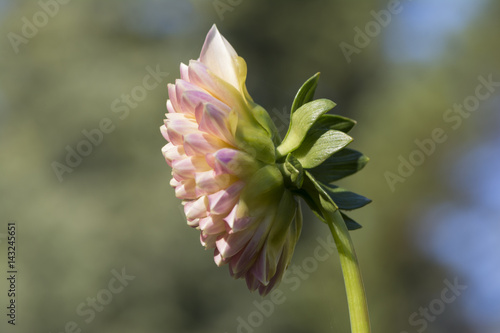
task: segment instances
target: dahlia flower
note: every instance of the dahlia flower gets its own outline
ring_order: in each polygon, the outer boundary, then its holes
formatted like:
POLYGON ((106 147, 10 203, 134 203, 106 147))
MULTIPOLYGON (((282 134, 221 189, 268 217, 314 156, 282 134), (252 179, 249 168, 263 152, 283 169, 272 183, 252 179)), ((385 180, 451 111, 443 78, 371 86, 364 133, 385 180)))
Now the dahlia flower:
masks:
MULTIPOLYGON (((168 86, 167 114, 161 132, 168 142, 162 149, 166 161, 172 168, 171 184, 175 189, 175 194, 182 202, 188 225, 199 230, 201 244, 208 249, 214 249, 214 259, 217 266, 228 265, 231 276, 245 279, 249 290, 258 290, 261 295, 267 294, 278 284, 291 260, 302 226, 302 217, 298 199, 302 198, 325 223, 330 219, 323 209, 325 199, 338 209, 354 209, 369 203, 368 199, 329 184, 333 181, 353 173, 363 167, 367 160, 363 155, 353 150, 341 150, 353 139, 345 133, 355 124, 349 118, 324 114, 336 104, 327 100, 311 101, 319 75, 312 76, 299 91, 293 104, 290 128, 285 139, 281 139, 268 113, 251 99, 245 85, 247 65, 214 25, 208 33, 199 58, 180 65, 180 78, 168 86)), ((360 226, 343 214, 345 228, 355 229, 360 226)))

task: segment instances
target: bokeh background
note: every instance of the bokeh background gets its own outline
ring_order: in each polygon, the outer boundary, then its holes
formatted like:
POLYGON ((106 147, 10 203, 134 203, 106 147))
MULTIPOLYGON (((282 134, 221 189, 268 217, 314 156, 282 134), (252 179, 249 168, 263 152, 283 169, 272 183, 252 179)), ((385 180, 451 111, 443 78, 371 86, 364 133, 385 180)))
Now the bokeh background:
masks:
MULTIPOLYGON (((165 111, 166 85, 179 76, 179 63, 198 57, 206 34, 214 22, 248 64, 248 89, 253 98, 268 110, 279 127, 284 128, 295 92, 306 79, 318 71, 322 73, 316 96, 334 100, 338 105, 333 112, 359 120, 351 146, 369 155, 372 160, 361 173, 341 181, 341 185, 373 199, 373 203, 351 215, 365 227, 352 233, 364 276, 374 332, 407 333, 413 332, 498 333, 500 329, 500 176, 500 97, 499 1, 480 0, 403 1, 393 8, 388 1, 362 1, 218 0, 214 1, 158 0, 61 1, 0 0, 0 268, 1 332, 176 332, 347 332, 349 325, 344 287, 336 253, 314 266, 300 284, 281 284, 284 302, 259 315, 260 296, 248 292, 244 282, 231 279, 226 268, 216 268, 210 251, 203 251, 196 231, 186 226, 179 203, 169 185, 170 171, 159 150, 165 143, 159 131, 165 111), (16 326, 7 325, 6 234, 9 220, 18 223, 18 305, 16 326), (54 162, 64 164, 69 149, 75 149, 85 138, 83 132, 98 129, 103 119, 109 132, 69 171, 56 175, 54 162), (437 128, 447 137, 425 156, 414 141, 427 142, 437 128), (130 278, 121 292, 106 292, 114 275, 123 270, 130 278), (449 304, 442 301, 442 294, 449 296, 447 282, 468 286, 449 304), (156 88, 144 89, 143 80, 150 70, 161 71, 156 88), (412 158, 419 166, 402 168, 400 160, 412 158), (107 304, 93 309, 89 302, 98 297, 107 304), (487 88, 481 87, 480 77, 494 82, 487 88), (466 102, 472 111, 454 112, 466 102), (127 103, 121 100, 134 91, 136 98, 127 103), (477 88, 486 98, 475 99, 477 88)), ((306 211, 304 229, 292 263, 301 266, 328 233, 327 227, 306 211)))

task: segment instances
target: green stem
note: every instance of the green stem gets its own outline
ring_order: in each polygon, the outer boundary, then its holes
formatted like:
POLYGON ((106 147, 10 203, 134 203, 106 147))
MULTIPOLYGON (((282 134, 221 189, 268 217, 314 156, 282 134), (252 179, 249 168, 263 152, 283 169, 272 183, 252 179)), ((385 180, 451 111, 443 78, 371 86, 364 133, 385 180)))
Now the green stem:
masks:
POLYGON ((334 239, 339 253, 340 261, 343 273, 348 303, 351 326, 351 333, 371 333, 366 297, 359 266, 352 241, 346 225, 337 205, 308 171, 304 171, 305 175, 301 195, 312 209, 323 221, 327 223, 334 239))
POLYGON ((343 273, 348 303, 352 333, 370 333, 371 329, 365 292, 360 269, 352 241, 349 232, 338 209, 333 212, 329 211, 326 215, 326 220, 336 244, 339 253, 341 266, 343 273))

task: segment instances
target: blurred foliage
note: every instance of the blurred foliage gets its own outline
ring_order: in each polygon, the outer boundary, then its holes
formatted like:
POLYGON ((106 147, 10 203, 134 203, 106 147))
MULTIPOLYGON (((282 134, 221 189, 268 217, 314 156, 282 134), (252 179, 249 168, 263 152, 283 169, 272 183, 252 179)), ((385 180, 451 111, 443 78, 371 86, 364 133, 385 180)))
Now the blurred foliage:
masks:
MULTIPOLYGON (((373 199, 373 203, 351 215, 365 227, 353 233, 365 281, 374 332, 415 332, 407 317, 440 294, 445 277, 451 280, 456 274, 419 253, 412 239, 412 232, 426 206, 444 197, 454 195, 441 180, 450 151, 460 152, 472 149, 487 122, 476 114, 444 143, 392 193, 383 174, 387 171, 396 172, 399 155, 407 156, 415 147, 414 140, 427 138, 435 127, 443 126, 442 112, 474 91, 477 76, 499 72, 498 21, 499 4, 492 1, 481 16, 448 41, 445 53, 428 63, 390 61, 384 55, 384 30, 348 64, 338 44, 353 41, 355 25, 362 27, 373 18, 369 12, 387 7, 386 1, 241 1, 219 17, 213 1, 74 1, 60 6, 57 13, 15 53, 7 33, 21 34, 23 16, 30 20, 41 8, 36 1, 3 1, 1 6, 0 79, 0 187, 2 194, 0 226, 13 219, 18 225, 19 297, 18 332, 63 332, 67 322, 75 321, 84 332, 236 332, 239 316, 247 320, 262 298, 248 292, 243 281, 231 280, 226 268, 216 268, 210 251, 204 251, 199 243, 198 232, 187 227, 173 190, 169 187, 170 171, 159 150, 165 143, 158 129, 165 114, 166 84, 178 78, 179 63, 198 57, 206 33, 214 22, 248 64, 248 89, 254 100, 270 111, 288 110, 299 85, 319 70, 321 76, 316 96, 332 99, 339 105, 332 112, 357 119, 352 147, 370 155, 371 161, 361 173, 339 184, 373 199), (74 148, 85 138, 81 131, 96 129, 103 118, 110 118, 114 128, 60 183, 52 167, 53 161, 64 163, 68 145, 74 148), (88 325, 75 309, 109 285, 113 269, 122 270, 135 277, 88 325), (170 74, 123 118, 113 110, 112 103, 142 84, 149 65, 170 74)), ((344 287, 337 257, 333 254, 293 291, 287 283, 280 288, 287 299, 254 332, 348 332, 348 321, 344 287)), ((318 237, 325 239, 329 229, 307 211, 303 233, 292 262, 299 265, 314 252, 318 237)), ((463 317, 459 302, 451 304, 426 332, 475 332, 463 317)), ((0 290, 3 309, 7 282, 1 279, 0 290)), ((2 243, 0 252, 3 268, 6 251, 2 243)), ((7 327, 3 317, 0 327, 7 327)))

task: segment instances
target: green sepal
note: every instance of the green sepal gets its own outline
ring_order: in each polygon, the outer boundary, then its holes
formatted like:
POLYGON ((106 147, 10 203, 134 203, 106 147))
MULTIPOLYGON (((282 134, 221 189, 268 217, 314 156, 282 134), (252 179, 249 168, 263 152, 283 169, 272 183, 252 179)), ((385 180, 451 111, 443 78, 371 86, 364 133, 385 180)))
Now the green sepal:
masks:
POLYGON ((320 117, 325 113, 332 109, 336 104, 330 100, 324 99, 319 99, 306 103, 300 107, 292 114, 288 131, 282 143, 276 148, 280 158, 283 157, 292 151, 298 148, 304 140, 309 130, 318 119, 320 117))
POLYGON ((304 200, 311 210, 323 223, 327 223, 325 214, 325 210, 332 211, 338 210, 348 230, 355 230, 361 228, 362 226, 345 214, 340 211, 341 208, 339 204, 333 200, 332 196, 325 190, 324 186, 319 183, 308 171, 305 171, 304 183, 302 189, 294 192, 304 200), (323 207, 324 204, 327 203, 327 207, 323 207))
POLYGON ((313 76, 306 81, 299 89, 296 95, 292 104, 291 111, 291 115, 300 107, 308 102, 312 101, 318 82, 320 73, 318 72, 313 76))
POLYGON ((305 173, 305 177, 303 185, 303 189, 307 194, 308 200, 307 198, 306 203, 313 203, 313 206, 310 205, 311 209, 318 217, 321 213, 321 220, 326 223, 332 222, 334 224, 338 224, 340 223, 345 225, 345 223, 342 219, 339 208, 331 198, 325 191, 322 187, 306 169, 305 173))
POLYGON ((320 165, 308 171, 319 181, 323 183, 330 183, 355 173, 362 169, 368 162, 369 158, 360 152, 349 148, 345 148, 333 154, 320 165))
POLYGON ((284 165, 285 171, 292 184, 297 188, 300 189, 302 186, 304 173, 303 172, 303 168, 301 164, 292 154, 288 154, 285 161, 284 165))
POLYGON ((264 214, 268 210, 270 206, 278 205, 282 194, 285 189, 281 173, 277 167, 273 165, 266 165, 253 174, 240 194, 240 199, 238 205, 237 216, 258 216, 264 214))
POLYGON ((305 169, 313 168, 318 166, 326 160, 332 155, 347 146, 353 139, 348 135, 340 131, 334 130, 328 130, 324 132, 321 128, 317 130, 314 126, 313 129, 308 133, 307 137, 300 146, 299 148, 292 153, 299 161, 305 169))
POLYGON ((281 140, 278 130, 276 127, 269 114, 264 108, 259 105, 255 104, 252 109, 252 113, 254 117, 257 121, 266 131, 270 135, 275 146, 279 145, 281 140))
POLYGON ((321 184, 322 187, 340 209, 347 210, 351 210, 363 207, 371 202, 371 200, 361 195, 355 193, 334 185, 329 185, 321 184))
POLYGON ((239 149, 245 151, 255 159, 263 162, 267 164, 273 164, 276 158, 274 145, 272 137, 268 130, 258 123, 258 122, 255 118, 249 121, 239 117, 233 109, 229 115, 229 119, 230 129, 236 141, 236 144, 239 149))

